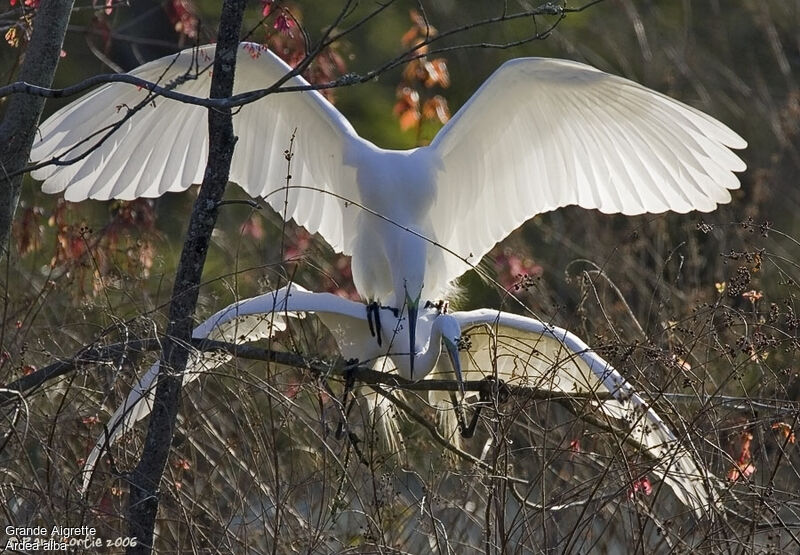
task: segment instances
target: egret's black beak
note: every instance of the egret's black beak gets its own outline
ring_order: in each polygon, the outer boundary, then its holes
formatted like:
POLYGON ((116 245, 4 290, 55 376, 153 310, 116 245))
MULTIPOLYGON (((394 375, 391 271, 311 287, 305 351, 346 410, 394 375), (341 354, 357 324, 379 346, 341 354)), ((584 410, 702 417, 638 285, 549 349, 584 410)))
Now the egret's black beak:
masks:
POLYGON ((457 342, 444 337, 443 341, 455 373, 459 385, 459 389, 463 397, 465 393, 464 385, 457 342))
POLYGON ((415 300, 411 300, 406 294, 406 301, 408 313, 409 338, 410 374, 410 378, 414 380, 414 365, 416 354, 416 327, 418 315, 419 297, 415 300))

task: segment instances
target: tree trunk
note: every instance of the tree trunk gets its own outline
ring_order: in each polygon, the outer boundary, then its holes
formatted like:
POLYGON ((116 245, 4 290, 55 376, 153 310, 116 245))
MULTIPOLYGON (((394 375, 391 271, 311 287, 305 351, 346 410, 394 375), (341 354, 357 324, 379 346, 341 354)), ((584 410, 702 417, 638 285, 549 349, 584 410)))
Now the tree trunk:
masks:
MULTIPOLYGON (((21 94, 13 94, 8 100, 4 119, 0 125, 0 258, 9 251, 11 225, 19 200, 22 177, 21 171, 25 168, 45 101, 44 97, 21 94)), ((73 5, 73 0, 42 0, 34 19, 31 40, 27 47, 18 77, 19 81, 50 88, 60 55, 69 18, 73 5)))
MULTIPOLYGON (((204 263, 217 216, 219 204, 226 186, 235 143, 230 109, 209 109, 209 157, 203 182, 191 216, 187 237, 184 243, 170 306, 169 324, 161 362, 153 408, 141 460, 133 472, 131 479, 128 513, 130 536, 137 538, 137 546, 129 549, 128 553, 150 553, 153 545, 153 534, 159 500, 158 489, 170 449, 175 425, 183 377, 189 353, 186 346, 191 342, 192 322, 204 263)), ((240 28, 246 0, 224 0, 214 63, 210 97, 223 98, 231 96, 240 28)))

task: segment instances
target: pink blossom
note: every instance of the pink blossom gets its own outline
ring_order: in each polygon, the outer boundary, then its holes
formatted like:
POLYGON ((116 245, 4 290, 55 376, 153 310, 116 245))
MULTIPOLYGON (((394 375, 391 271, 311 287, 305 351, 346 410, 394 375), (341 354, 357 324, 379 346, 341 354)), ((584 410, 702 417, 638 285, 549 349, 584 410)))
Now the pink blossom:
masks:
POLYGON ((640 492, 647 496, 651 495, 653 490, 652 485, 648 477, 644 476, 634 481, 631 488, 628 492, 629 499, 633 499, 636 493, 640 492))
POLYGON ((273 27, 281 33, 285 33, 291 36, 290 30, 294 25, 293 19, 288 18, 283 12, 276 17, 273 27))

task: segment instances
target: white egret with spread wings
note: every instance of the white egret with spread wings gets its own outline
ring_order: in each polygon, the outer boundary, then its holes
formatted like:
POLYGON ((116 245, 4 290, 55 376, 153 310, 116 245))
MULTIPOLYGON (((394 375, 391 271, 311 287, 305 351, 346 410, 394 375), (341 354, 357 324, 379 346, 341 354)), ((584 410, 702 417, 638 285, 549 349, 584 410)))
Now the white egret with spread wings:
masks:
MULTIPOLYGON (((393 326, 383 326, 381 346, 375 341, 363 305, 329 293, 311 293, 296 284, 279 290, 237 302, 217 312, 193 331, 193 338, 218 340, 241 344, 272 337, 275 332, 286 329, 287 320, 315 314, 332 334, 343 357, 382 369, 396 371, 402 378, 411 379, 411 366, 409 360, 407 330, 403 319, 393 318, 393 326)), ((424 333, 417 343, 414 357, 417 379, 424 377, 437 365, 443 345, 451 363, 449 373, 462 382, 457 343, 460 331, 456 322, 450 318, 434 318, 427 313, 422 319, 424 333)), ((108 433, 101 436, 86 461, 85 468, 91 471, 103 448, 132 427, 134 423, 150 413, 160 366, 156 362, 133 388, 123 404, 115 412, 106 426, 108 433)), ((193 381, 202 373, 229 360, 232 356, 218 351, 191 353, 184 376, 184 385, 193 381)), ((84 476, 84 489, 88 484, 91 472, 84 476)))
MULTIPOLYGON (((648 467, 668 484, 679 499, 700 516, 715 502, 708 489, 710 477, 695 460, 690 448, 682 443, 653 409, 614 368, 577 337, 565 330, 534 319, 489 309, 448 313, 426 306, 419 317, 416 356, 417 380, 432 372, 437 377, 454 376, 459 382, 490 377, 514 386, 525 386, 571 398, 581 406, 578 416, 613 427, 621 441, 636 445, 645 456, 648 467), (443 345, 448 357, 440 357, 443 345)), ((393 318, 394 328, 384 327, 383 347, 378 347, 371 334, 363 305, 328 293, 313 293, 294 285, 236 303, 218 312, 194 330, 193 337, 217 339, 240 344, 272 336, 275 331, 284 329, 290 320, 315 314, 332 334, 342 355, 379 368, 396 368, 402 377, 410 378, 404 319, 393 318)), ((87 488, 97 459, 107 446, 150 412, 158 369, 156 363, 140 380, 111 418, 85 462, 83 488, 87 488)), ((184 380, 187 384, 205 371, 229 359, 229 355, 212 352, 194 352, 190 357, 184 380)), ((380 424, 386 434, 397 434, 397 426, 387 417, 380 424)), ((387 443, 398 445, 391 437, 387 443)))
MULTIPOLYGON (((263 197, 275 210, 324 238, 335 251, 352 256, 353 281, 362 298, 395 308, 409 317, 409 346, 413 346, 420 300, 444 298, 451 283, 519 225, 538 214, 571 204, 621 214, 709 211, 730 200, 729 190, 740 187, 735 173, 746 166, 730 149, 746 147, 745 141, 719 121, 693 108, 636 83, 574 61, 526 57, 504 63, 438 133, 429 146, 407 150, 385 150, 360 137, 346 118, 316 91, 275 93, 237 109, 233 125, 238 138, 229 177, 254 197, 263 197), (287 164, 283 154, 295 135, 290 187, 286 188, 287 164)), ((151 95, 145 88, 113 82, 102 86, 54 114, 42 124, 31 157, 36 162, 53 162, 32 172, 48 193, 63 192, 67 200, 156 197, 168 191, 181 191, 202 180, 208 149, 206 108, 151 95)), ((215 46, 207 45, 145 64, 130 74, 188 95, 208 97, 215 46)), ((262 46, 243 42, 239 49, 234 90, 237 94, 270 87, 292 69, 262 46)), ((309 86, 302 77, 292 77, 285 86, 309 86)))

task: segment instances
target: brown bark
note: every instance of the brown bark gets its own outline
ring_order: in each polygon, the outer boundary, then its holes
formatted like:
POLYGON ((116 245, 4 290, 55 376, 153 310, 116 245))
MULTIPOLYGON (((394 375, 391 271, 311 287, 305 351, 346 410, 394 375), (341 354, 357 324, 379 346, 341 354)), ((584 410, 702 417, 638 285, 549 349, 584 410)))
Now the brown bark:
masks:
MULTIPOLYGON (((128 553, 145 554, 152 551, 154 527, 159 503, 159 486, 171 445, 177 415, 183 376, 186 367, 199 285, 212 233, 216 223, 218 208, 227 183, 235 142, 230 108, 209 110, 209 157, 203 182, 191 216, 187 236, 184 243, 170 305, 169 325, 162 355, 153 409, 150 419, 142 457, 131 476, 129 505, 129 535, 137 539, 137 546, 128 549, 128 553)), ((224 0, 215 57, 210 97, 223 98, 231 96, 241 23, 246 1, 242 0, 224 0)))
MULTIPOLYGON (((11 96, 8 100, 4 117, 0 126, 0 258, 8 252, 12 222, 19 200, 22 177, 21 171, 26 166, 45 101, 44 97, 19 93, 11 96)), ((62 47, 68 21, 73 5, 73 0, 42 0, 34 20, 32 33, 17 80, 44 87, 51 87, 62 47)))

